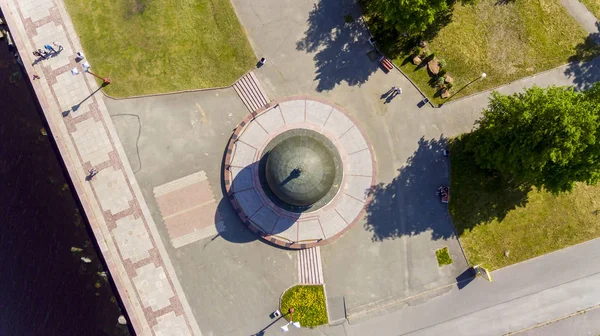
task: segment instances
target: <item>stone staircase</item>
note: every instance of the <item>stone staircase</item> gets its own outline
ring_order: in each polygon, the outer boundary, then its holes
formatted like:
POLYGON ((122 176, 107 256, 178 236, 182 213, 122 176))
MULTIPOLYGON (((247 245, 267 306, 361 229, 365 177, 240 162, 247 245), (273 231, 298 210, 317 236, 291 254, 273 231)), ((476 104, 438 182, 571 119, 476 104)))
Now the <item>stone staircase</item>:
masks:
POLYGON ((250 112, 254 112, 261 108, 269 104, 269 99, 257 79, 253 71, 251 71, 233 84, 233 87, 243 102, 250 112))
POLYGON ((323 276, 321 258, 320 253, 320 249, 318 246, 312 248, 300 250, 298 254, 298 259, 299 283, 304 284, 323 284, 323 276))

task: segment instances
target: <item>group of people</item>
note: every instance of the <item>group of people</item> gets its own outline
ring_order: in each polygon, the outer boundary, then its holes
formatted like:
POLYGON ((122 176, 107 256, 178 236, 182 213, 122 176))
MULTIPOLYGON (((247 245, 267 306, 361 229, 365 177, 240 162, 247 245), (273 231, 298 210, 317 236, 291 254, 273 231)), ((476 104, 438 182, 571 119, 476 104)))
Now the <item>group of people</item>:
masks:
POLYGON ((392 86, 390 95, 391 95, 392 98, 397 95, 400 95, 402 93, 402 89, 399 87, 392 86))
POLYGON ((50 55, 59 53, 60 52, 64 49, 62 45, 61 44, 57 42, 53 42, 52 45, 48 44, 44 45, 44 49, 39 48, 37 51, 33 51, 33 55, 37 57, 40 57, 44 59, 47 59, 50 55))
POLYGON ((449 191, 449 187, 445 186, 440 186, 437 191, 436 194, 442 197, 443 197, 447 196, 449 191))

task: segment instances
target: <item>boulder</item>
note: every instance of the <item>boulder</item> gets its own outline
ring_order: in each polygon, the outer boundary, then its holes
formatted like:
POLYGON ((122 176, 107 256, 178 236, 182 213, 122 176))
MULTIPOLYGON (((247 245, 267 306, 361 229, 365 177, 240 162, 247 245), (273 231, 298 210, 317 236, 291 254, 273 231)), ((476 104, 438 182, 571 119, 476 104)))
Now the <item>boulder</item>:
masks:
POLYGON ((445 80, 446 83, 453 83, 454 79, 449 75, 446 75, 445 80))
POLYGON ((445 99, 450 97, 451 95, 449 90, 443 90, 441 94, 441 98, 445 99))
POLYGON ((415 56, 412 61, 414 65, 419 65, 422 61, 422 60, 419 56, 415 56))
POLYGON ((428 66, 429 71, 434 75, 438 75, 440 71, 439 60, 436 58, 435 58, 430 61, 429 61, 427 66, 428 66))

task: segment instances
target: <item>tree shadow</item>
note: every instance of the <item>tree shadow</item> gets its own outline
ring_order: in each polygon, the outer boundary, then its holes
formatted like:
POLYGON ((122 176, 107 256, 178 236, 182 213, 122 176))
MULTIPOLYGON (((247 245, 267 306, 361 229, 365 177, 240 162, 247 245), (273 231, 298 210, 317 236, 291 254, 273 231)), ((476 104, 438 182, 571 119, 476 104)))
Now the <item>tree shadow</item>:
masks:
POLYGON ((588 35, 584 42, 576 46, 576 53, 568 59, 570 63, 564 73, 568 76, 573 78, 573 82, 576 89, 583 90, 590 88, 594 83, 600 81, 600 23, 596 22, 596 26, 599 32, 588 35))
POLYGON ((465 145, 472 133, 468 133, 452 140, 449 146, 451 155, 451 177, 449 210, 456 230, 459 237, 465 231, 469 230, 478 225, 489 223, 494 220, 502 221, 509 211, 526 205, 528 201, 528 194, 531 190, 531 186, 517 185, 503 178, 497 172, 485 170, 476 165, 474 156, 466 150, 465 145))
POLYGON ((464 148, 464 142, 469 135, 465 134, 459 139, 448 139, 441 135, 439 139, 420 139, 416 150, 403 167, 398 170, 399 174, 388 184, 381 183, 372 187, 368 194, 373 198, 367 207, 365 229, 373 233, 372 241, 376 242, 406 236, 411 236, 430 231, 432 240, 447 239, 455 235, 460 236, 465 230, 469 230, 479 224, 486 224, 496 219, 500 221, 512 210, 527 203, 530 186, 516 186, 494 174, 476 166, 474 158, 464 148), (446 186, 450 185, 450 204, 444 204, 436 194, 437 188, 442 185, 446 186), (443 149, 450 149, 451 166, 447 156, 443 155, 443 149), (449 175, 451 167, 451 182, 449 175))
POLYGON ((449 238, 455 235, 447 210, 447 205, 442 203, 436 193, 438 187, 442 185, 448 185, 448 160, 442 153, 447 144, 447 139, 442 136, 438 139, 427 140, 421 137, 417 149, 407 161, 404 167, 399 169, 399 174, 388 184, 381 183, 372 187, 369 193, 372 198, 366 210, 366 222, 363 227, 368 231, 373 233, 372 240, 374 242, 398 238, 405 235, 410 236, 419 234, 431 230, 432 239, 449 238))
POLYGON ((353 0, 328 1, 320 0, 309 14, 308 27, 303 38, 297 42, 296 49, 310 53, 314 53, 314 59, 317 69, 315 78, 318 82, 316 90, 320 92, 327 91, 344 82, 350 86, 361 85, 378 69, 377 61, 370 60, 367 54, 373 49, 368 42, 370 35, 361 20, 356 20, 361 16, 360 9, 353 0), (346 15, 351 15, 356 19, 349 23, 346 15))

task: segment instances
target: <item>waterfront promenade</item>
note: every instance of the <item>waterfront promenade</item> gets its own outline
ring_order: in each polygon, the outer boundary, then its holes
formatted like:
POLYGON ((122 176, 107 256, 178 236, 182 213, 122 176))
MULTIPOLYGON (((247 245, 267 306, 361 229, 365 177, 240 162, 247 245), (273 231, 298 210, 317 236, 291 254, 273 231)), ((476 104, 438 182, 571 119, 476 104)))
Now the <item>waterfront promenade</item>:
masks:
POLYGON ((83 50, 61 0, 0 0, 0 7, 6 19, 23 64, 34 89, 53 136, 90 224, 101 252, 128 314, 128 321, 137 335, 202 335, 157 231, 154 221, 143 198, 94 78, 85 72, 81 65, 87 60, 78 59, 76 53, 83 50), (64 47, 46 59, 38 59, 32 52, 54 42, 64 47), (91 180, 88 176, 91 169, 95 169, 99 172, 91 180))

